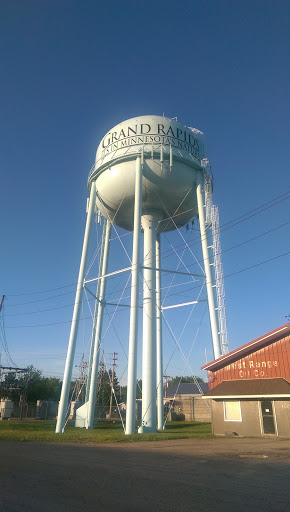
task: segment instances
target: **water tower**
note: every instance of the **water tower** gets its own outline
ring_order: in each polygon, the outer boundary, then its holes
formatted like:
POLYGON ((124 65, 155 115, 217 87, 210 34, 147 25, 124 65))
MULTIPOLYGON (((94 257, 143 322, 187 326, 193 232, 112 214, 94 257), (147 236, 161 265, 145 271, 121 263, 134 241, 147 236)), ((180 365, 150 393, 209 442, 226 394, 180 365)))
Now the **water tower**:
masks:
POLYGON ((143 342, 142 365, 142 424, 138 432, 153 432, 163 427, 163 377, 160 276, 163 271, 160 265, 160 237, 163 232, 181 228, 197 217, 199 218, 201 241, 213 347, 215 359, 228 349, 224 310, 223 280, 218 237, 218 211, 211 204, 211 180, 207 165, 203 133, 196 129, 187 127, 173 119, 151 115, 133 118, 119 124, 105 135, 98 147, 95 163, 88 179, 89 198, 83 247, 70 336, 56 430, 58 434, 64 429, 82 299, 91 229, 96 210, 104 217, 101 257, 97 282, 96 300, 92 334, 89 370, 85 404, 77 412, 77 426, 93 428, 94 412, 106 284, 108 273, 108 260, 110 240, 110 230, 112 224, 133 232, 132 265, 117 272, 131 271, 131 291, 126 421, 126 434, 135 433, 136 384, 137 374, 137 345, 140 271, 143 270, 143 342), (208 226, 212 229, 214 255, 209 255, 208 226), (144 255, 141 263, 140 246, 141 232, 144 237, 144 255), (216 275, 212 274, 210 261, 214 261, 216 275))

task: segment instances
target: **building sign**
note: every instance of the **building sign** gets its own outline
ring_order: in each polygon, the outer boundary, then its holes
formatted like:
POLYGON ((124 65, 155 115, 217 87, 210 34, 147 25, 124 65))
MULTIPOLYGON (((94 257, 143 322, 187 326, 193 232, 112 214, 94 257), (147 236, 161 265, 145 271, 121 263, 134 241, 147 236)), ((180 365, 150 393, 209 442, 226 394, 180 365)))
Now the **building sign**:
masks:
POLYGON ((196 158, 200 160, 201 156, 201 151, 200 142, 194 132, 178 123, 169 123, 165 117, 163 124, 152 121, 147 123, 138 123, 129 125, 125 123, 119 125, 105 136, 102 140, 100 145, 101 149, 101 159, 113 152, 131 147, 131 146, 160 144, 169 146, 186 151, 196 158))
POLYGON ((267 377, 267 369, 271 369, 278 366, 278 362, 275 360, 259 361, 255 361, 248 359, 241 359, 223 368, 227 372, 234 370, 238 370, 238 374, 239 378, 260 378, 267 377))
POLYGON ((258 379, 283 378, 290 382, 289 350, 290 344, 290 338, 289 334, 290 328, 290 324, 286 331, 286 335, 281 335, 281 327, 277 332, 278 339, 269 340, 267 335, 262 338, 263 343, 262 345, 259 339, 237 350, 236 352, 240 352, 242 348, 242 353, 237 353, 233 352, 214 362, 210 365, 206 365, 209 371, 209 387, 211 389, 219 384, 223 381, 246 379, 258 379), (260 342, 259 347, 255 350, 254 343, 260 342))

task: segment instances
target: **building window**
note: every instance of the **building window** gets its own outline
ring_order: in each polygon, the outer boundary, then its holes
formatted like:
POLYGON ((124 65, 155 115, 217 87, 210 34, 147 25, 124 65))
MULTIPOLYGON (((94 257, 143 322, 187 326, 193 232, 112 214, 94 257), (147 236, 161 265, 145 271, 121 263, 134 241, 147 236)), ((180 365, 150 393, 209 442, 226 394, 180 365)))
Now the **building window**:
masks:
POLYGON ((225 402, 224 403, 224 417, 225 421, 242 421, 241 412, 240 401, 227 401, 225 402))

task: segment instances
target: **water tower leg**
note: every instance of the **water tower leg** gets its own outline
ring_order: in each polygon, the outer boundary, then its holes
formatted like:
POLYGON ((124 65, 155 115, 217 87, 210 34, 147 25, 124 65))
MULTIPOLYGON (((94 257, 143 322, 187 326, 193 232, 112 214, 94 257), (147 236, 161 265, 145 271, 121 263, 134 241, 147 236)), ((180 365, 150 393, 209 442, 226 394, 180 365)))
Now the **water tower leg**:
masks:
POLYGON ((159 218, 157 213, 142 215, 142 226, 144 230, 144 267, 143 300, 143 345, 142 368, 142 423, 138 431, 139 433, 156 432, 157 423, 156 404, 156 306, 156 272, 155 268, 156 262, 156 229, 158 224, 159 218))
MULTIPOLYGON (((156 325, 157 337, 156 341, 157 345, 157 430, 163 430, 164 426, 164 416, 163 393, 163 361, 162 338, 162 323, 161 300, 161 272, 157 271, 156 274, 156 325)), ((160 233, 156 240, 156 269, 160 269, 160 233)))
POLYGON ((56 433, 60 433, 63 432, 68 404, 68 400, 72 373, 74 358, 77 335, 78 331, 79 319, 82 305, 83 289, 83 285, 87 261, 91 228, 94 216, 96 196, 96 186, 94 181, 91 186, 89 205, 85 230, 83 246, 80 265, 77 287, 72 321, 69 341, 65 368, 62 388, 59 406, 56 429, 56 433))
POLYGON ((196 190, 200 228, 201 242, 203 255, 205 275, 206 277, 206 284, 208 301, 212 338, 214 354, 215 360, 221 356, 221 352, 219 336, 216 309, 216 302, 214 293, 213 282, 208 247, 207 233, 205 225, 204 205, 204 201, 202 189, 204 185, 202 176, 201 175, 198 181, 196 190))
POLYGON ((131 280, 131 294, 130 317, 129 347, 128 362, 127 400, 126 411, 126 435, 135 434, 136 405, 136 391, 137 369, 137 354, 138 332, 139 295, 139 282, 140 260, 140 247, 141 225, 142 193, 142 176, 141 159, 139 156, 136 161, 135 192, 134 218, 133 246, 131 280))
MULTIPOLYGON (((89 399, 90 385, 91 379, 91 375, 93 360, 94 349, 96 328, 98 313, 98 308, 100 300, 100 289, 101 279, 98 279, 97 283, 96 294, 96 298, 94 311, 93 326, 91 338, 91 343, 89 359, 88 374, 86 390, 85 401, 87 402, 89 399)), ((107 220, 104 218, 101 247, 101 252, 99 264, 99 268, 98 277, 104 275, 104 272, 102 271, 104 258, 104 253, 106 234, 106 226, 107 220)))
MULTIPOLYGON (((99 299, 99 303, 97 313, 97 317, 95 325, 94 339, 93 341, 94 349, 91 370, 89 388, 88 411, 88 416, 86 428, 91 429, 93 428, 94 420, 94 411, 96 398, 97 380, 98 376, 99 358, 101 338, 103 319, 104 305, 106 285, 106 278, 102 277, 100 280, 99 296, 97 300, 99 299)), ((103 249, 101 269, 101 275, 103 276, 107 273, 110 239, 111 223, 104 218, 103 234, 104 233, 103 239, 104 243, 103 249)))

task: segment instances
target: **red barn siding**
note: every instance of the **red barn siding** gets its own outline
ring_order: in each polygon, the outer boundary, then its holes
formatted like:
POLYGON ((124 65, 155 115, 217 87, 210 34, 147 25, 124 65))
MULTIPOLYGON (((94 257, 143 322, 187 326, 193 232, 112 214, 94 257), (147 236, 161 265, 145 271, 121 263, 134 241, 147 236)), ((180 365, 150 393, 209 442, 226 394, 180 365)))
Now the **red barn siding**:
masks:
POLYGON ((209 388, 211 389, 225 380, 247 379, 260 378, 267 378, 282 377, 290 382, 290 335, 273 342, 271 342, 260 349, 255 351, 249 347, 249 353, 240 359, 236 359, 229 364, 225 364, 214 371, 209 371, 209 388))

